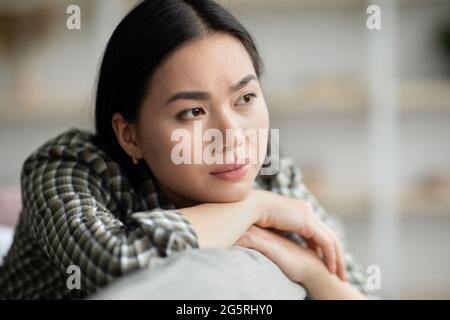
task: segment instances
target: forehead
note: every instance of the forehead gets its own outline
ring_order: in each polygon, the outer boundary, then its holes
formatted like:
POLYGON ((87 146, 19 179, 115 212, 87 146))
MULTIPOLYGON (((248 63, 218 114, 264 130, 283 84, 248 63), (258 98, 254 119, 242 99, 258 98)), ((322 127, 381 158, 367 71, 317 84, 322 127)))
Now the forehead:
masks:
POLYGON ((239 40, 230 35, 222 33, 217 33, 201 39, 196 39, 182 46, 169 55, 155 71, 152 80, 152 91, 158 92, 162 94, 170 94, 177 90, 198 89, 215 91, 220 87, 225 89, 234 84, 247 74, 256 74, 251 59, 245 48, 239 40))

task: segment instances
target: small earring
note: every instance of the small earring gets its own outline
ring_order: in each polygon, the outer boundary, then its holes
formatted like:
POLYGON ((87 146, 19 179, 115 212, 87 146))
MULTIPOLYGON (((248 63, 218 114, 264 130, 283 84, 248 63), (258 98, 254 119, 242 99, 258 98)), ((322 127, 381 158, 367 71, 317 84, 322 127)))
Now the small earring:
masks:
POLYGON ((132 160, 135 165, 138 164, 140 159, 138 159, 134 154, 132 155, 131 156, 132 160))

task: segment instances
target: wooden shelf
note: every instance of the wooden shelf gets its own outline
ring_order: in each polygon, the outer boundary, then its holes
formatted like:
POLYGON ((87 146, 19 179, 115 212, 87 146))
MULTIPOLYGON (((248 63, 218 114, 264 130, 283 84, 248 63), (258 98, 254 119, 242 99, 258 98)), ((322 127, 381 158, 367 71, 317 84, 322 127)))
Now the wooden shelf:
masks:
MULTIPOLYGON (((404 218, 436 218, 441 217, 450 218, 450 202, 448 198, 427 198, 422 196, 418 198, 410 198, 404 195, 402 195, 400 203, 401 208, 400 212, 400 216, 404 218)), ((350 194, 338 196, 334 196, 331 198, 327 198, 316 194, 317 198, 327 211, 342 217, 354 219, 368 217, 370 210, 369 200, 368 196, 354 195, 350 194)))
POLYGON ((399 95, 402 111, 406 113, 417 113, 421 114, 430 112, 433 113, 445 113, 450 112, 450 79, 441 80, 437 79, 433 79, 431 80, 409 81, 402 82, 400 89, 399 95))
MULTIPOLYGON (((277 89, 269 90, 266 94, 267 103, 272 114, 277 116, 308 115, 322 116, 355 115, 364 115, 368 109, 366 91, 364 82, 355 80, 341 79, 321 79, 323 80, 310 81, 293 88, 278 90, 277 89)), ((398 97, 400 101, 401 113, 406 115, 411 114, 441 113, 446 114, 450 114, 450 79, 432 79, 433 80, 403 81, 401 82, 398 89, 398 97)))
MULTIPOLYGON (((405 218, 422 217, 441 217, 450 218, 450 175, 443 172, 441 181, 430 184, 417 183, 411 186, 402 188, 399 195, 400 215, 405 218)), ((306 184, 326 210, 337 215, 348 218, 357 218, 368 217, 370 210, 369 190, 359 189, 340 189, 332 187, 323 182, 309 185, 307 181, 306 184)))
MULTIPOLYGON (((318 116, 325 117, 365 115, 367 110, 367 99, 365 93, 364 83, 345 79, 325 79, 323 80, 311 81, 295 88, 276 90, 267 89, 265 96, 272 116, 318 116)), ((86 110, 92 109, 89 98, 84 99, 76 95, 68 97, 48 94, 42 97, 28 98, 23 101, 19 101, 10 94, 0 92, 0 118, 2 122, 38 121, 53 118, 57 121, 66 119, 86 110)), ((441 80, 403 81, 399 87, 399 96, 402 114, 408 115, 437 114, 450 114, 450 79, 441 80)))
POLYGON ((87 98, 82 100, 78 95, 58 96, 32 96, 24 96, 25 100, 19 101, 19 99, 15 99, 10 95, 0 93, 0 123, 18 124, 25 123, 70 123, 88 120, 90 116, 93 116, 94 108, 87 98))

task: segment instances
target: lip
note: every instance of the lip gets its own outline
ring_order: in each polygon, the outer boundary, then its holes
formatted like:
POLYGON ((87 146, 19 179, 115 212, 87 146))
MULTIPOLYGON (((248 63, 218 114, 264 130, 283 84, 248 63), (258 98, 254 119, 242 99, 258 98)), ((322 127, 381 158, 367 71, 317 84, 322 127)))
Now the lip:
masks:
POLYGON ((209 173, 212 175, 218 178, 229 181, 236 181, 241 179, 247 173, 249 160, 247 159, 246 158, 244 163, 241 163, 227 164, 219 166, 215 171, 209 173))

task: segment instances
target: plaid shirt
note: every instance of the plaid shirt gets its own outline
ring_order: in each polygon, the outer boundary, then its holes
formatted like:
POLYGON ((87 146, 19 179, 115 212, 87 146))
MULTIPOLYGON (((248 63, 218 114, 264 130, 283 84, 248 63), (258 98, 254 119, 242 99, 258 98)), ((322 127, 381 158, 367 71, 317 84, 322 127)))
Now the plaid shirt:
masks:
MULTIPOLYGON (((145 164, 140 164, 142 171, 139 187, 133 187, 121 167, 96 145, 93 134, 75 129, 70 129, 43 145, 25 161, 21 177, 23 209, 15 233, 13 243, 0 268, 0 298, 24 299, 43 298, 83 298, 95 292, 115 279, 134 270, 147 267, 152 257, 164 257, 183 250, 199 248, 197 236, 190 223, 164 196, 152 178, 150 171, 145 164), (81 290, 69 289, 67 285, 70 265, 78 266, 81 273, 81 290)), ((302 182, 300 171, 289 158, 281 158, 279 172, 272 176, 257 176, 253 187, 269 190, 288 196, 300 198, 311 202, 315 211, 324 222, 333 227, 333 222, 302 182)), ((365 275, 347 252, 345 256, 350 282, 366 294, 365 275)), ((292 233, 287 233, 288 237, 301 243, 303 239, 292 233)))

